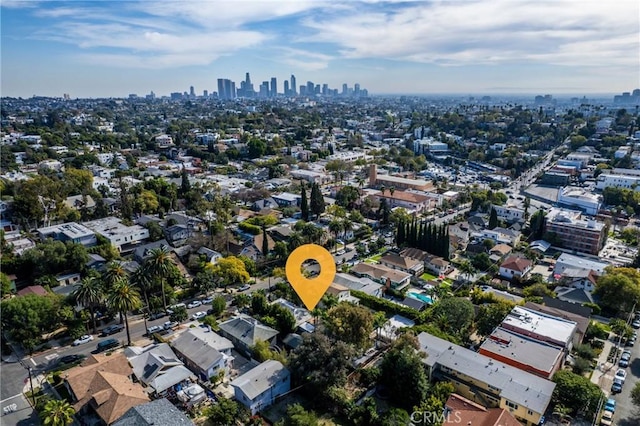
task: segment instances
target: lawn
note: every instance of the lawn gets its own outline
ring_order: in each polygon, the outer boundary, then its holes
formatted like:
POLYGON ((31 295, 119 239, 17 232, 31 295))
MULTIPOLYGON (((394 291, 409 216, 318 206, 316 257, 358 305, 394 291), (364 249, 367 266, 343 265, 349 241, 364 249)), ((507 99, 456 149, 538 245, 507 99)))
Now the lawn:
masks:
POLYGON ((437 278, 436 276, 431 274, 427 272, 425 272, 419 277, 422 279, 426 281, 434 280, 437 278))

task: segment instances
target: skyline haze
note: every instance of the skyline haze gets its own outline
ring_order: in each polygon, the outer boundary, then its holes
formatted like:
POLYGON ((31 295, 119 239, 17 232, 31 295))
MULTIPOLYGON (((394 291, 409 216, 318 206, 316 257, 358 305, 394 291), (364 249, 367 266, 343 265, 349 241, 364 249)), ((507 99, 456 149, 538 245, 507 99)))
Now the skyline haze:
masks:
POLYGON ((108 1, 2 2, 2 96, 28 97, 33 96, 116 97, 153 92, 161 96, 195 87, 197 95, 215 92, 218 77, 239 81, 249 71, 255 84, 276 77, 280 83, 295 73, 299 85, 311 81, 340 89, 343 83, 360 85, 372 94, 616 94, 640 88, 640 5, 636 1, 603 2, 570 0, 535 2, 505 0, 410 2, 368 0, 341 4, 313 1, 220 1, 190 2, 108 1))

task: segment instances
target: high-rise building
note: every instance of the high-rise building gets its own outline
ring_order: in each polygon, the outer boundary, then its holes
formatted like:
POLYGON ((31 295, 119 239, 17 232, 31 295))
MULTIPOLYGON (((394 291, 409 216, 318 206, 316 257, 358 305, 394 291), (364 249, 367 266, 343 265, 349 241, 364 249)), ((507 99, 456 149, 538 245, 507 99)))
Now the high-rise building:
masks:
POLYGON ((218 79, 218 98, 223 100, 232 99, 236 99, 236 87, 234 82, 229 79, 218 79))
POLYGON ((263 81, 259 89, 259 97, 264 98, 268 97, 269 95, 269 82, 267 81, 263 81))
POLYGON ((203 92, 203 96, 204 98, 208 98, 208 90, 204 90, 203 92))
POLYGON ((307 86, 305 85, 300 85, 299 90, 300 97, 301 96, 306 96, 307 86))
POLYGON ((278 92, 277 89, 277 79, 276 77, 272 77, 271 80, 270 97, 276 97, 278 92))
POLYGON ((328 85, 326 83, 322 85, 322 94, 323 96, 327 96, 329 92, 328 85))
POLYGON ((296 77, 292 74, 290 79, 291 81, 291 88, 292 94, 294 97, 297 93, 296 92, 297 88, 296 83, 296 77))
POLYGON ((288 80, 284 80, 284 95, 286 96, 290 96, 289 82, 288 80))
POLYGON ((195 98, 196 97, 195 90, 194 86, 190 86, 190 90, 189 95, 191 98, 195 98))
POLYGON ((354 94, 355 96, 359 96, 360 94, 360 85, 359 83, 355 83, 354 88, 354 94))
POLYGON ((313 82, 309 81, 307 82, 306 95, 308 96, 312 96, 315 92, 315 85, 313 82))
POLYGON ((342 95, 347 95, 348 91, 348 86, 345 82, 342 86, 342 95))

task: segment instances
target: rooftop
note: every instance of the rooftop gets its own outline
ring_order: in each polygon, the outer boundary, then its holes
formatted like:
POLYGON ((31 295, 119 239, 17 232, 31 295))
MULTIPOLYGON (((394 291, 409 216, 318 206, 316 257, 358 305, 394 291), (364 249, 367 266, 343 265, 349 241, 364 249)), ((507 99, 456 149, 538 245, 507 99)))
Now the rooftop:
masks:
POLYGON ((429 366, 439 365, 453 370, 487 384, 498 390, 500 396, 510 401, 539 413, 544 413, 551 400, 552 393, 555 387, 555 383, 532 374, 523 371, 470 350, 424 332, 418 335, 420 347, 428 356, 422 361, 429 366))
POLYGON ((231 382, 231 386, 239 388, 248 398, 252 400, 266 391, 271 388, 274 383, 289 377, 289 371, 279 361, 271 360, 267 360, 237 378, 231 382))
POLYGON ((162 398, 131 408, 112 425, 115 426, 193 426, 194 424, 186 415, 166 399, 162 398))
POLYGON ((518 306, 515 306, 512 310, 502 322, 502 326, 508 328, 512 327, 517 330, 521 330, 525 332, 534 333, 538 335, 547 337, 556 342, 561 342, 566 344, 571 341, 576 330, 577 326, 576 322, 518 306))
MULTIPOLYGON (((480 346, 480 351, 486 351, 504 357, 533 368, 537 370, 546 372, 549 375, 554 371, 554 366, 558 364, 559 360, 563 355, 563 350, 559 347, 547 344, 510 331, 502 328, 498 326, 492 333, 480 346)), ((489 356, 492 355, 484 353, 489 356)))

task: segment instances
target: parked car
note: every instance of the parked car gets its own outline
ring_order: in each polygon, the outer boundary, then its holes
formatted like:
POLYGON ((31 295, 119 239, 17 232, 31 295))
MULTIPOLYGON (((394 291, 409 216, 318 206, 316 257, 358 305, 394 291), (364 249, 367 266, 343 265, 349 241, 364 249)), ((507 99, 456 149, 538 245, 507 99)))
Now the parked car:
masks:
POLYGON ((166 316, 166 313, 161 311, 160 312, 156 312, 149 315, 149 320, 154 320, 162 318, 166 316))
POLYGON ((625 342, 625 346, 630 347, 634 346, 636 342, 636 337, 633 337, 632 335, 632 337, 626 340, 625 342))
POLYGON ((167 314, 171 315, 172 314, 173 314, 175 309, 180 307, 187 308, 185 304, 183 303, 177 303, 179 304, 172 305, 167 308, 167 314))
POLYGON ((202 299, 202 304, 212 304, 213 299, 212 297, 208 297, 204 299, 202 299))
POLYGON ((116 324, 105 327, 103 330, 102 328, 101 334, 102 336, 106 336, 114 334, 123 330, 124 329, 124 325, 119 324, 116 324))
POLYGON ((98 343, 96 349, 93 353, 100 353, 108 350, 120 346, 120 342, 116 339, 115 338, 111 338, 105 340, 98 343))
POLYGON ((82 360, 86 358, 86 356, 81 354, 74 354, 70 355, 67 355, 60 358, 59 361, 60 364, 71 364, 82 360))
POLYGON ((605 405, 604 410, 610 411, 614 413, 615 412, 616 402, 614 399, 610 398, 606 401, 605 405))
POLYGON ((622 354, 618 364, 619 366, 620 367, 625 368, 629 366, 630 361, 631 357, 631 353, 628 351, 624 351, 622 354))
POLYGON ((240 287, 239 287, 238 291, 245 291, 249 289, 250 289, 250 285, 248 284, 246 284, 244 285, 240 287))
POLYGON ((605 410, 602 415, 600 423, 603 426, 611 426, 613 423, 613 417, 614 413, 610 411, 606 410, 605 410))
POLYGON ((198 300, 194 300, 196 301, 193 301, 187 305, 187 308, 190 309, 198 307, 202 305, 202 302, 198 300))
POLYGON ((611 392, 614 393, 619 393, 622 391, 622 387, 623 383, 622 381, 618 379, 614 379, 614 380, 611 387, 611 392))
POLYGON ((172 329, 178 326, 180 324, 177 322, 173 321, 168 321, 163 324, 163 328, 166 330, 172 329))
POLYGON ((615 374, 615 378, 613 379, 617 379, 620 380, 623 385, 626 379, 626 371, 623 369, 621 368, 617 370, 615 374))
POLYGON ((147 329, 147 333, 148 335, 152 335, 159 332, 164 330, 163 326, 157 325, 153 326, 152 326, 147 329))
POLYGON ((631 325, 632 325, 633 328, 638 329, 640 328, 640 320, 634 320, 631 325))
POLYGON ((84 335, 79 338, 73 341, 72 346, 76 346, 87 343, 94 340, 94 337, 91 335, 84 335))
POLYGON ((207 315, 206 313, 202 311, 199 311, 195 313, 190 317, 194 320, 198 320, 205 317, 207 315))

